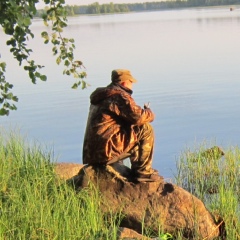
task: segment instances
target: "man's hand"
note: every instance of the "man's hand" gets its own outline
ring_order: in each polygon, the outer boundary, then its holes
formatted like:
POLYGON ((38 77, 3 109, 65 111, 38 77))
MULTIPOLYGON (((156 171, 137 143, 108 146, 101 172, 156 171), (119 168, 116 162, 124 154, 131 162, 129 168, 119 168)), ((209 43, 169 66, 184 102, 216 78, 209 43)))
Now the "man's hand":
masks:
POLYGON ((150 107, 150 102, 144 104, 144 109, 149 109, 150 107))

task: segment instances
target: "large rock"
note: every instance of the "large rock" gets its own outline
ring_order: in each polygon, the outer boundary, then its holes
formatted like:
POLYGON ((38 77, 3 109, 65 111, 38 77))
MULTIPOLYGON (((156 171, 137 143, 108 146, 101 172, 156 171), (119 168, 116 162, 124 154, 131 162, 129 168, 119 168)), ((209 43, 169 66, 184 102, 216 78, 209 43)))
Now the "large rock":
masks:
POLYGON ((69 179, 78 174, 79 170, 84 166, 82 164, 70 163, 66 163, 62 162, 60 163, 56 163, 54 167, 55 172, 61 179, 65 180, 69 179))
POLYGON ((121 223, 121 227, 131 228, 141 234, 143 227, 157 236, 160 228, 164 232, 170 233, 176 236, 180 231, 188 239, 213 239, 221 234, 218 226, 211 214, 200 200, 183 189, 173 184, 165 182, 137 183, 131 179, 131 171, 127 166, 116 164, 113 166, 87 166, 82 167, 76 176, 69 180, 78 192, 83 188, 88 187, 90 183, 98 187, 104 199, 103 203, 101 206, 103 211, 107 214, 117 213, 121 212, 124 217, 121 223))
POLYGON ((152 238, 147 237, 142 235, 143 234, 140 234, 133 230, 128 228, 120 227, 118 230, 117 235, 117 239, 126 240, 159 240, 155 238, 154 239, 152 238))

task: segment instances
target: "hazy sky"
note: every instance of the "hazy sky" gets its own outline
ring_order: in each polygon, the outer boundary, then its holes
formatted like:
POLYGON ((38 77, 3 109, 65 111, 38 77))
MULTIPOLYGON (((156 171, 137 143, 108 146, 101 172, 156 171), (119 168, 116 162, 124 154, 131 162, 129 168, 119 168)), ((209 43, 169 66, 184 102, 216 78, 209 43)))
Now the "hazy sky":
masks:
MULTIPOLYGON (((66 4, 71 5, 87 5, 92 3, 97 2, 100 4, 113 2, 114 3, 134 3, 138 2, 139 3, 148 2, 152 2, 155 0, 111 0, 113 1, 109 0, 65 0, 66 4)), ((40 0, 37 6, 37 8, 43 8, 44 6, 44 5, 43 1, 40 0)))

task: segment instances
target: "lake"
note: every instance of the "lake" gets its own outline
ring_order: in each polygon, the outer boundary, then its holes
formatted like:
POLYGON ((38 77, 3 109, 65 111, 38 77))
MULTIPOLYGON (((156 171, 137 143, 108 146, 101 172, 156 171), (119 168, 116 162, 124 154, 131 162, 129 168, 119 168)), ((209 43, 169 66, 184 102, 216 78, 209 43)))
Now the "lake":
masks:
POLYGON ((82 146, 89 105, 89 96, 95 88, 106 85, 110 82, 111 70, 118 68, 128 68, 139 82, 134 85, 134 92, 133 96, 138 104, 142 106, 146 102, 150 102, 152 109, 157 117, 153 123, 155 130, 155 149, 153 166, 166 178, 173 176, 176 170, 176 161, 182 152, 188 148, 192 149, 206 141, 209 146, 216 144, 226 149, 232 146, 240 145, 240 66, 240 9, 231 10, 227 7, 204 8, 164 11, 109 15, 83 16, 69 18, 69 26, 65 31, 65 36, 75 38, 76 49, 75 57, 82 60, 88 74, 87 82, 92 85, 85 90, 76 90, 70 89, 75 79, 62 75, 63 67, 55 65, 55 60, 51 53, 51 47, 43 44, 40 34, 45 29, 41 21, 35 20, 32 29, 36 37, 28 43, 34 49, 33 56, 39 64, 46 65, 42 72, 48 75, 48 82, 39 82, 35 85, 31 83, 26 74, 11 57, 9 51, 4 44, 7 38, 0 31, 1 55, 1 60, 8 63, 6 78, 14 84, 14 93, 19 96, 18 110, 11 113, 9 117, 1 117, 0 126, 5 129, 18 128, 23 135, 53 150, 55 157, 60 161, 81 163, 82 146))

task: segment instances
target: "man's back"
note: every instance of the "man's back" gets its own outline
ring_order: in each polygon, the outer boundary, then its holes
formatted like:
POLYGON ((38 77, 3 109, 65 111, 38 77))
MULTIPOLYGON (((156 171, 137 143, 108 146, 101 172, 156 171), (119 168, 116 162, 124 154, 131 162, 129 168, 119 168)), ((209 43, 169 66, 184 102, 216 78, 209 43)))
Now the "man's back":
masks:
POLYGON ((84 141, 83 152, 83 164, 92 163, 97 163, 106 162, 110 160, 114 157, 122 153, 124 148, 130 142, 130 138, 134 138, 131 134, 131 125, 136 124, 139 119, 139 115, 141 115, 141 109, 135 107, 135 103, 131 96, 132 91, 113 84, 111 84, 104 88, 99 88, 94 91, 90 97, 91 103, 84 141))

